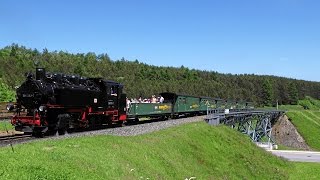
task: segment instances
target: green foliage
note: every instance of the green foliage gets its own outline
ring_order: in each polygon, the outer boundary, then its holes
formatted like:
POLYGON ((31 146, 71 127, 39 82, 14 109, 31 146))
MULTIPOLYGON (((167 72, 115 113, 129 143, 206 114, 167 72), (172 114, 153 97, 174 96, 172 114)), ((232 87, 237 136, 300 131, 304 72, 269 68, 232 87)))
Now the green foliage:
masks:
POLYGON ((263 105, 267 106, 271 106, 273 103, 272 104, 273 96, 273 86, 270 80, 269 79, 265 79, 263 82, 262 87, 263 88, 262 91, 262 98, 264 101, 263 100, 263 105))
POLYGON ((297 105, 299 99, 298 90, 296 84, 297 83, 291 82, 290 81, 289 88, 289 93, 288 91, 289 95, 289 101, 291 105, 297 105))
POLYGON ((2 82, 1 77, 0 80, 0 102, 11 102, 15 100, 15 92, 7 86, 7 85, 2 82))
MULTIPOLYGON (((297 100, 308 96, 320 99, 320 83, 270 76, 259 76, 251 74, 238 75, 224 74, 213 72, 190 69, 183 66, 179 68, 169 67, 161 67, 153 66, 142 63, 137 60, 133 61, 129 61, 123 58, 119 60, 112 61, 107 54, 83 53, 73 54, 61 51, 57 51, 49 52, 46 48, 41 52, 36 49, 30 49, 14 44, 0 49, 0 76, 7 89, 13 90, 15 86, 19 86, 25 78, 24 74, 27 72, 34 72, 35 62, 39 62, 38 66, 45 67, 48 72, 58 72, 90 77, 100 77, 120 82, 125 85, 125 91, 129 97, 136 97, 140 96, 149 97, 150 95, 168 91, 185 94, 204 96, 217 97, 225 99, 245 100, 254 102, 259 105, 274 105, 277 101, 281 104, 296 104, 297 100)), ((6 95, 6 99, 10 99, 12 95, 6 95)))
POLYGON ((101 136, 74 138, 59 140, 34 142, 27 144, 15 146, 15 151, 14 155, 9 147, 0 149, 0 179, 148 179, 184 179, 194 177, 197 179, 289 179, 289 170, 293 165, 285 161, 274 156, 253 144, 246 136, 224 126, 216 127, 208 126, 205 122, 200 122, 181 126, 146 135, 131 137, 101 136))

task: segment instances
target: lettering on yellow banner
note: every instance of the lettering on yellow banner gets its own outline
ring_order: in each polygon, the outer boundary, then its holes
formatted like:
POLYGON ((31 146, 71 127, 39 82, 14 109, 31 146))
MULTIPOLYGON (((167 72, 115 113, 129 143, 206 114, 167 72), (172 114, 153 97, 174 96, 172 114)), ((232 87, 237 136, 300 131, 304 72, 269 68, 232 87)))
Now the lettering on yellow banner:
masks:
POLYGON ((168 110, 172 107, 171 106, 167 105, 161 105, 157 108, 159 108, 159 110, 168 110))
POLYGON ((216 108, 216 105, 211 105, 210 108, 216 108))
POLYGON ((194 104, 190 106, 191 109, 195 109, 199 107, 199 105, 198 104, 194 104))

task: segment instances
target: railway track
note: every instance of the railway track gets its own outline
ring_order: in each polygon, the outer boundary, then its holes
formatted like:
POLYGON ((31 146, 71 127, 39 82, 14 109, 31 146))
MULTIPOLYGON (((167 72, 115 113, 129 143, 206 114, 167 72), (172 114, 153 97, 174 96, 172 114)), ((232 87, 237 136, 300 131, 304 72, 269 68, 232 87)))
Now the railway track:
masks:
POLYGON ((0 121, 4 120, 9 119, 12 117, 13 113, 14 112, 8 112, 8 110, 0 108, 0 121))
POLYGON ((0 121, 7 120, 11 119, 14 113, 15 112, 9 112, 6 110, 0 109, 0 121))
POLYGON ((16 135, 0 136, 0 147, 16 144, 18 144, 29 141, 36 138, 31 135, 27 134, 14 134, 16 135))
POLYGON ((10 120, 12 116, 7 116, 3 117, 0 117, 0 121, 9 121, 10 120))

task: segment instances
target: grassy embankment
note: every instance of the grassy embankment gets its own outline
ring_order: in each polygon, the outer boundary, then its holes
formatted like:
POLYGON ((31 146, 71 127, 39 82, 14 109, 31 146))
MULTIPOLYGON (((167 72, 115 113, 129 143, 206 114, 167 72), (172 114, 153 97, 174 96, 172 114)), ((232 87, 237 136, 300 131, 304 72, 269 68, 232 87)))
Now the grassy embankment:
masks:
POLYGON ((280 106, 281 109, 285 109, 288 110, 287 115, 295 126, 300 134, 302 135, 308 145, 315 150, 316 150, 320 151, 320 101, 308 97, 304 100, 300 100, 298 105, 294 106, 280 106))
POLYGON ((76 138, 61 140, 35 142, 28 144, 15 146, 15 152, 13 153, 10 148, 0 148, 0 179, 148 179, 182 179, 194 177, 198 179, 287 179, 294 165, 273 156, 261 149, 257 147, 245 136, 227 127, 213 127, 203 123, 193 123, 145 135, 133 137, 126 137, 104 136, 76 138))
POLYGON ((213 127, 202 122, 184 125, 149 134, 133 137, 100 136, 64 139, 64 140, 43 141, 14 146, 15 153, 8 147, 0 149, 0 179, 149 179, 182 179, 194 177, 198 179, 320 179, 320 164, 306 163, 290 163, 274 156, 257 147, 244 135, 225 126, 213 127))

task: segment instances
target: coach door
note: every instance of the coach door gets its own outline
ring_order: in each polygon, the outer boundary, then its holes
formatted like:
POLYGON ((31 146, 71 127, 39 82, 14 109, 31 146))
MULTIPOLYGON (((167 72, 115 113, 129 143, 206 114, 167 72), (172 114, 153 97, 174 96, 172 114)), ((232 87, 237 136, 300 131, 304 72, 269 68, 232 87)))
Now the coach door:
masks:
POLYGON ((186 105, 187 101, 186 103, 186 97, 178 97, 177 106, 178 111, 176 112, 185 112, 186 110, 186 105))

